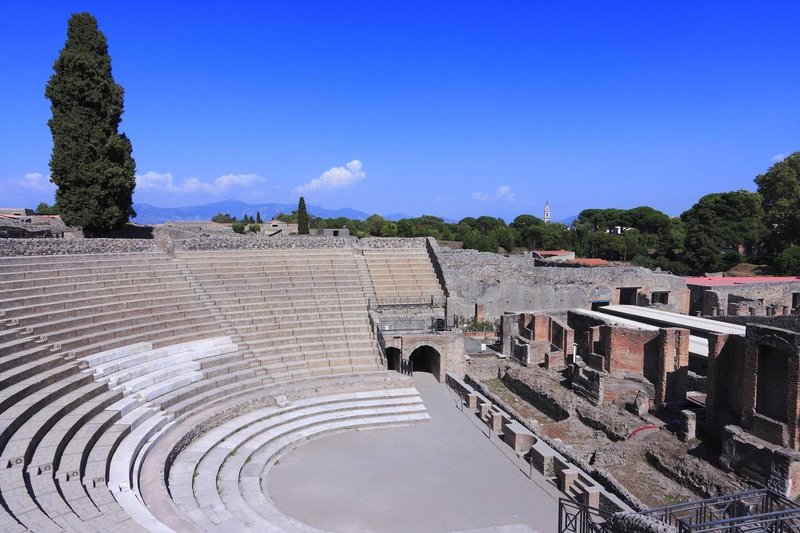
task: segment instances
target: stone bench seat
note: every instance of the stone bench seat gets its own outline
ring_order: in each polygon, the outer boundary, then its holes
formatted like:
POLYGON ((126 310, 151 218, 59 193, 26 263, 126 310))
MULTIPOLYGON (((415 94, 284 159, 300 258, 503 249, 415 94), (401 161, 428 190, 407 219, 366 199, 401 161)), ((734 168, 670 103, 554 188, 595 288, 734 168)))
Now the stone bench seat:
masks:
POLYGON ((0 267, 17 265, 24 266, 31 263, 36 264, 44 264, 48 265, 61 264, 71 265, 85 263, 93 263, 116 262, 124 263, 141 261, 146 263, 161 261, 170 261, 170 256, 157 251, 143 252, 92 253, 75 255, 71 254, 37 255, 15 256, 4 256, 0 257, 0 267))
POLYGON ((66 445, 79 428, 100 412, 114 404, 122 398, 122 391, 107 390, 83 402, 56 422, 38 444, 29 462, 27 469, 34 490, 38 484, 34 481, 39 480, 40 485, 49 493, 50 484, 55 491, 54 480, 54 475, 66 445))
POLYGON ((88 453, 83 474, 83 484, 89 487, 107 486, 108 475, 111 458, 119 445, 126 436, 140 425, 160 414, 157 410, 145 405, 139 405, 118 419, 106 429, 101 434, 88 453))
POLYGON ((267 370, 260 368, 233 372, 203 381, 198 381, 192 385, 163 396, 157 402, 158 406, 176 416, 181 416, 198 408, 202 409, 215 400, 224 399, 228 400, 240 395, 273 383, 274 378, 267 376, 267 370))
POLYGON ((272 316, 284 314, 306 313, 357 312, 365 314, 367 304, 366 300, 352 299, 342 300, 337 298, 314 301, 310 300, 279 301, 259 300, 251 304, 235 303, 221 303, 218 308, 228 317, 245 316, 272 316))
POLYGON ((20 318, 32 315, 38 315, 68 311, 74 309, 91 308, 106 305, 120 305, 128 302, 161 297, 181 298, 185 301, 196 300, 198 296, 191 287, 184 283, 167 285, 162 284, 127 286, 119 290, 97 289, 88 297, 82 297, 78 294, 62 293, 60 299, 52 298, 47 296, 1 301, 6 318, 20 318))
POLYGON ((147 341, 152 342, 156 347, 196 339, 199 332, 207 336, 210 332, 219 331, 220 326, 216 319, 210 318, 201 320, 191 317, 186 318, 155 321, 131 327, 122 327, 115 330, 101 331, 77 340, 75 344, 63 348, 59 353, 78 358, 97 352, 111 349, 134 343, 147 341))
POLYGON ((226 355, 207 359, 207 366, 200 369, 203 375, 203 379, 207 379, 233 372, 241 370, 255 369, 259 367, 260 363, 253 357, 249 355, 245 358, 241 351, 237 351, 226 355))
POLYGON ((343 311, 339 312, 331 311, 321 312, 305 311, 277 313, 273 315, 266 314, 247 317, 245 316, 234 316, 226 315, 226 319, 233 324, 246 326, 250 325, 268 323, 293 325, 301 322, 310 323, 321 323, 329 321, 339 321, 343 324, 349 323, 354 324, 363 324, 365 328, 368 323, 366 316, 366 305, 362 311, 343 311))
POLYGON ((157 293, 143 299, 133 300, 129 299, 118 302, 45 313, 34 315, 22 316, 17 319, 21 327, 28 327, 34 329, 39 335, 72 324, 94 322, 101 320, 105 322, 122 319, 138 313, 147 312, 153 314, 167 312, 176 312, 203 309, 203 304, 194 296, 189 295, 177 296, 173 295, 161 296, 157 293))
MULTIPOLYGON (((44 409, 52 402, 59 402, 71 393, 76 390, 93 383, 90 375, 86 373, 74 373, 42 387, 19 399, 3 411, 0 415, 0 428, 4 428, 0 432, 0 442, 4 447, 16 431, 36 413, 44 409)), ((4 467, 16 466, 20 467, 24 466, 24 457, 18 457, 10 458, 4 457, 7 461, 4 467)), ((98 388, 104 388, 102 384, 98 384, 98 388)))
POLYGON ((31 263, 27 268, 20 268, 8 270, 3 269, 3 279, 8 281, 21 280, 32 280, 42 278, 68 278, 75 275, 96 274, 109 274, 130 273, 147 271, 160 272, 176 271, 179 267, 170 260, 152 263, 148 262, 114 264, 94 263, 87 263, 67 265, 52 265, 31 263))
POLYGON ((236 322, 239 333, 258 333, 263 335, 280 336, 287 334, 293 335, 304 334, 327 335, 369 333, 363 321, 346 321, 339 318, 327 318, 316 321, 306 322, 299 324, 294 324, 287 322, 270 321, 254 319, 250 321, 228 319, 232 322, 236 322))
POLYGON ((11 356, 0 359, 0 362, 4 363, 2 368, 0 368, 0 390, 4 390, 14 384, 64 364, 64 358, 59 355, 54 355, 48 351, 32 357, 28 354, 24 354, 20 356, 11 356))
POLYGON ((366 298, 362 298, 357 295, 333 292, 328 294, 308 293, 293 295, 280 294, 267 296, 259 293, 240 295, 236 294, 222 295, 216 301, 220 309, 236 311, 286 310, 291 311, 299 309, 314 310, 316 306, 329 306, 340 309, 345 308, 365 309, 366 303, 366 298))
MULTIPOLYGON (((401 390, 386 398, 380 398, 378 394, 364 395, 361 399, 332 396, 297 402, 297 406, 266 408, 235 419, 212 430, 190 444, 177 458, 170 470, 169 486, 175 495, 174 500, 178 508, 192 516, 194 510, 212 510, 208 519, 212 524, 222 524, 226 527, 235 527, 234 516, 256 516, 252 509, 234 504, 230 509, 223 499, 226 494, 232 497, 239 493, 239 474, 252 455, 270 443, 278 441, 285 442, 284 436, 297 433, 296 439, 306 438, 311 428, 323 430, 342 429, 353 426, 354 421, 364 421, 382 414, 394 416, 402 412, 424 415, 425 411, 418 397, 411 393, 401 390)), ((245 528, 258 526, 258 520, 239 524, 245 528)))
POLYGON ((311 335, 306 336, 274 338, 265 338, 255 337, 251 339, 244 337, 245 341, 253 352, 264 354, 268 353, 293 352, 300 354, 312 352, 316 350, 336 350, 371 346, 372 342, 371 338, 367 335, 360 337, 356 337, 333 340, 329 340, 323 337, 311 335))
POLYGON ((44 405, 16 428, 10 428, 0 433, 0 464, 26 467, 33 456, 35 450, 49 430, 53 427, 65 416, 81 405, 106 392, 108 388, 102 383, 90 382, 60 397, 53 397, 53 402, 44 405), (17 462, 21 458, 23 463, 17 462))
MULTIPOLYGON (((68 525, 53 517, 72 513, 66 505, 57 503, 62 500, 57 494, 54 478, 54 466, 58 460, 59 448, 65 434, 71 429, 69 425, 86 418, 90 414, 113 402, 120 395, 109 392, 101 383, 92 383, 74 391, 60 399, 57 404, 51 404, 31 417, 13 436, 3 451, 4 461, 15 463, 18 458, 24 458, 23 464, 1 471, 4 475, 2 482, 4 489, 22 494, 26 492, 26 472, 32 489, 37 486, 41 500, 36 500, 47 516, 63 527, 68 525), (45 500, 55 500, 55 509, 50 511, 42 505, 45 500), (45 499, 45 494, 52 495, 45 499), (33 463, 38 458, 39 463, 33 463)), ((30 505, 26 498, 21 497, 13 501, 7 502, 12 513, 19 517, 30 515, 30 505)), ((73 527, 79 519, 74 515, 68 522, 73 527)))
POLYGON ((259 516, 259 525, 263 527, 268 524, 289 530, 304 530, 307 526, 281 513, 260 488, 267 485, 262 481, 268 476, 268 468, 272 466, 283 451, 301 441, 319 437, 328 434, 354 429, 385 428, 423 422, 429 419, 428 413, 420 413, 409 410, 401 413, 377 413, 371 416, 315 424, 313 427, 303 429, 287 435, 282 439, 273 440, 267 445, 262 447, 255 453, 248 457, 249 461, 240 469, 239 490, 235 493, 231 488, 224 490, 231 485, 224 481, 221 495, 227 507, 237 511, 245 505, 259 516), (259 472, 255 461, 263 461, 268 465, 259 472))
POLYGON ((115 383, 122 383, 139 375, 151 369, 160 367, 157 363, 173 364, 190 360, 195 361, 205 357, 209 357, 236 351, 238 347, 230 342, 230 336, 220 336, 187 343, 171 345, 156 349, 149 343, 140 343, 132 346, 127 350, 111 350, 83 358, 93 371, 96 377, 104 377, 115 383))
POLYGON ((74 327, 46 332, 48 342, 58 342, 64 352, 71 351, 75 348, 84 346, 88 342, 105 337, 111 340, 127 332, 131 334, 146 330, 157 331, 166 327, 170 324, 177 324, 197 322, 212 319, 207 309, 187 310, 177 310, 173 309, 150 312, 146 308, 137 313, 133 313, 127 318, 119 318, 97 322, 79 324, 74 327))
POLYGON ((340 366, 350 364, 355 360, 359 364, 378 364, 378 356, 373 348, 352 349, 347 352, 322 350, 310 351, 304 353, 288 351, 282 351, 274 353, 256 353, 256 357, 260 362, 262 367, 272 373, 278 370, 291 368, 316 368, 340 366))
POLYGON ((186 279, 184 274, 173 274, 175 275, 140 278, 113 278, 101 281, 90 281, 75 283, 58 280, 51 285, 31 286, 22 283, 19 287, 0 290, 0 301, 15 301, 19 300, 24 304, 28 299, 32 303, 41 303, 52 296, 54 301, 69 300, 69 296, 74 294, 78 297, 100 294, 104 291, 111 292, 137 289, 150 286, 157 287, 162 286, 167 287, 177 285, 186 286, 186 279))
MULTIPOLYGON (((58 383, 65 383, 73 377, 79 374, 79 365, 66 363, 40 372, 10 385, 4 388, 2 396, 0 396, 0 417, 13 406, 19 402, 31 397, 40 390, 58 383)), ((84 378, 81 374, 80 378, 84 378)))
POLYGON ((207 268, 193 267, 184 271, 199 279, 212 280, 216 279, 227 281, 245 281, 253 283, 278 283, 290 281, 318 281, 325 282, 350 281, 358 278, 359 274, 354 264, 350 262, 339 266, 321 265, 289 265, 285 267, 271 268, 260 267, 235 269, 236 268, 220 269, 212 266, 207 268))
MULTIPOLYGON (((29 287, 58 287, 81 283, 93 283, 112 282, 118 280, 139 280, 156 279, 160 278, 162 273, 154 270, 143 269, 139 271, 124 271, 112 273, 76 273, 72 275, 64 277, 59 276, 43 277, 31 279, 13 280, 12 279, 0 281, 0 291, 4 291, 8 289, 13 289, 29 287)), ((177 276, 177 271, 171 270, 168 272, 173 273, 177 276)))
POLYGON ((280 280, 284 279, 294 281, 325 280, 345 280, 358 277, 358 272, 354 270, 352 262, 344 262, 338 265, 323 264, 317 265, 291 265, 274 268, 258 264, 251 267, 220 268, 215 266, 204 267, 192 267, 191 271, 194 276, 205 279, 219 278, 224 279, 241 279, 243 271, 247 273, 249 280, 280 280))
POLYGON ((23 526, 25 531, 60 532, 61 528, 39 509, 36 503, 27 493, 24 482, 14 485, 15 481, 23 476, 16 476, 17 472, 11 469, 0 470, 0 483, 4 488, 3 497, 8 510, 15 521, 19 521, 23 526))
MULTIPOLYGON (((284 331, 296 331, 299 329, 284 321, 274 321, 261 318, 255 319, 242 317, 240 318, 226 317, 231 324, 235 324, 237 330, 240 335, 251 333, 270 334, 279 334, 284 331)), ((364 326, 362 321, 345 321, 335 318, 328 318, 317 321, 314 321, 299 328, 304 329, 312 330, 318 334, 325 335, 330 335, 349 332, 354 333, 364 331, 364 326)))
POLYGON ((345 296, 352 291, 361 291, 361 283, 316 286, 308 285, 302 288, 296 284, 287 284, 279 286, 232 284, 228 284, 212 282, 208 282, 204 284, 208 296, 236 297, 253 299, 259 297, 263 298, 302 297, 315 299, 324 297, 345 296))

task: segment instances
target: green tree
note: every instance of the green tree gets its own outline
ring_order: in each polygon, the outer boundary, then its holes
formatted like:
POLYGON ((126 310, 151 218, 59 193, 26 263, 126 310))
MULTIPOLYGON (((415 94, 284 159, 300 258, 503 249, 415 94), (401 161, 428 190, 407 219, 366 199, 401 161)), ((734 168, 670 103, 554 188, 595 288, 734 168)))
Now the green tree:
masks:
POLYGON ((775 267, 780 274, 789 275, 800 275, 800 246, 792 246, 782 251, 775 259, 775 267))
POLYGON ((218 223, 229 223, 236 222, 236 218, 226 213, 219 212, 212 217, 211 221, 218 223))
POLYGON ((298 233, 302 235, 309 235, 309 216, 307 212, 306 205, 304 198, 301 196, 299 200, 297 213, 298 233))
POLYGON ((261 216, 260 211, 257 211, 255 223, 261 225, 259 224, 263 224, 263 220, 261 216))
POLYGON ((53 140, 53 149, 50 161, 51 180, 57 187, 56 200, 65 224, 82 226, 86 234, 100 234, 122 226, 135 214, 132 205, 132 195, 135 185, 135 163, 132 157, 132 146, 126 135, 117 131, 123 111, 123 88, 113 80, 106 38, 98 28, 96 19, 90 13, 77 13, 69 18, 67 26, 67 40, 54 65, 54 72, 47 84, 45 95, 51 102, 52 117, 48 122, 53 140))
POLYGON ((364 228, 370 236, 380 236, 383 225, 387 222, 384 218, 377 214, 373 214, 366 219, 364 223, 364 228))
POLYGON ((38 204, 36 209, 36 213, 40 215, 50 215, 59 214, 59 210, 57 204, 50 206, 46 202, 42 202, 38 204))
POLYGON ((398 227, 396 223, 390 221, 386 221, 381 228, 380 233, 381 237, 393 237, 397 236, 398 232, 398 227))
POLYGON ((686 255, 687 263, 692 269, 710 271, 719 269, 722 265, 722 255, 725 251, 737 249, 739 245, 744 245, 750 255, 757 249, 768 231, 763 222, 764 216, 761 197, 758 193, 741 190, 723 193, 714 193, 704 196, 691 208, 681 215, 686 234, 686 255))
POLYGON ((796 152, 772 166, 766 173, 755 178, 759 193, 763 199, 763 205, 766 225, 771 229, 769 241, 774 251, 780 250, 795 244, 800 244, 800 152, 796 152))

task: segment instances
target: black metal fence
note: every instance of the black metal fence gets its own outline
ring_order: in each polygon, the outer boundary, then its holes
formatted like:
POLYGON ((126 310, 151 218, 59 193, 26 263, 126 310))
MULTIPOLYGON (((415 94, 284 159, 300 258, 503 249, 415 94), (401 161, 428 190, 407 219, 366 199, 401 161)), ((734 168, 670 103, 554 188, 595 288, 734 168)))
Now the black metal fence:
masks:
POLYGON ((432 295, 428 297, 415 296, 411 297, 399 297, 380 299, 369 299, 368 304, 369 310, 404 309, 411 308, 444 308, 446 305, 446 298, 442 296, 436 296, 432 295))
POLYGON ((413 374, 413 361, 406 359, 400 359, 400 372, 407 375, 412 376, 413 374))
POLYGON ((402 332, 429 333, 439 331, 446 331, 454 327, 455 323, 455 317, 448 318, 444 317, 430 317, 428 318, 403 318, 383 319, 379 321, 378 330, 385 333, 402 332))
POLYGON ((676 527, 680 533, 738 532, 753 531, 779 533, 800 531, 800 505, 769 489, 759 489, 655 509, 645 511, 640 514, 649 516, 676 527))
POLYGON ((611 533, 611 531, 607 526, 607 520, 611 518, 611 514, 592 507, 563 498, 559 498, 559 518, 558 533, 611 533))

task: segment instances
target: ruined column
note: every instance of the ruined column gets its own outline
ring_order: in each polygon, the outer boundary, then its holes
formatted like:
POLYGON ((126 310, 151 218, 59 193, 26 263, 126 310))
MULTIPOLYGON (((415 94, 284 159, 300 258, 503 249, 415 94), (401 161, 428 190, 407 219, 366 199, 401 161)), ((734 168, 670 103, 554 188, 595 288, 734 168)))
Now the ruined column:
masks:
POLYGON ((686 400, 689 354, 689 344, 690 334, 689 330, 681 328, 660 328, 659 333, 659 345, 658 378, 655 384, 655 405, 686 400))

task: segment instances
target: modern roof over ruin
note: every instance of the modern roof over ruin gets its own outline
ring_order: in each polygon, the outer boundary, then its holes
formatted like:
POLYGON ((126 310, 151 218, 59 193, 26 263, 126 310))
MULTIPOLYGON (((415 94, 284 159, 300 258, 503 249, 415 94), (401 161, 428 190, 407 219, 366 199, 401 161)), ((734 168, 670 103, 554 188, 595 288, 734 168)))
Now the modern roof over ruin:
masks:
POLYGON ((651 324, 663 327, 676 327, 689 329, 694 333, 716 333, 745 336, 746 330, 745 326, 697 317, 650 308, 627 305, 610 305, 599 308, 601 312, 636 320, 646 321, 651 324))

